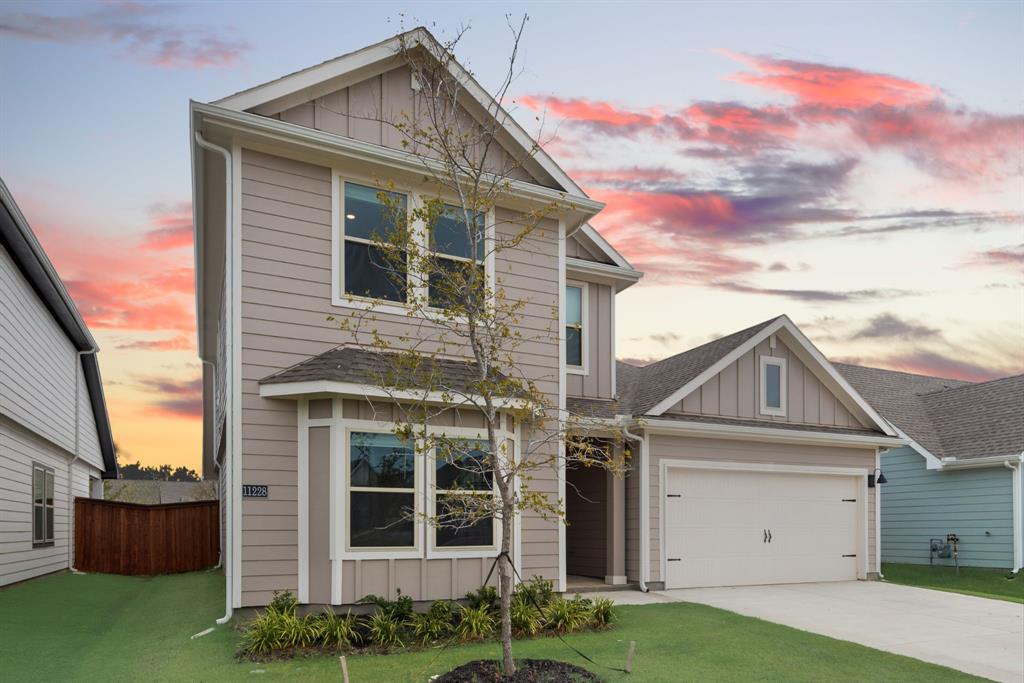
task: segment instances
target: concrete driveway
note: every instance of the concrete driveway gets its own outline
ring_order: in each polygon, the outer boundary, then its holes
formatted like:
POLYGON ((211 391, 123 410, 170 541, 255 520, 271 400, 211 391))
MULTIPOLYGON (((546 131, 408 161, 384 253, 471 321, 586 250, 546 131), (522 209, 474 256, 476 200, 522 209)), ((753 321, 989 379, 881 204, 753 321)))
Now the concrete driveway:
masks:
POLYGON ((935 663, 995 680, 1016 683, 1024 682, 1024 605, 1004 601, 878 582, 840 582, 828 583, 670 590, 647 593, 619 592, 604 594, 621 604, 644 604, 669 601, 680 601, 700 603, 804 630, 935 663))

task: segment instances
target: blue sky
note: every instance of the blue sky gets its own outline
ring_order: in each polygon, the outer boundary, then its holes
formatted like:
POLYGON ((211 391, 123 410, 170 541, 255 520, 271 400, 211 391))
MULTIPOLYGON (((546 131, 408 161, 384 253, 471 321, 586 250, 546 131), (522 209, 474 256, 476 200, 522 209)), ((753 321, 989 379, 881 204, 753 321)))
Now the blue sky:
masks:
POLYGON ((523 43, 515 113, 529 129, 543 111, 554 157, 593 195, 609 204, 596 224, 649 277, 620 297, 618 354, 641 361, 661 357, 785 311, 832 357, 902 369, 978 379, 1024 370, 1023 246, 1024 3, 950 3, 163 3, 33 3, 5 3, 0 10, 0 169, 101 340, 116 439, 136 458, 197 465, 199 452, 196 413, 198 363, 189 339, 191 251, 185 242, 164 239, 188 231, 190 190, 187 100, 209 101, 381 40, 405 27, 425 23, 441 36, 469 23, 457 53, 486 87, 499 79, 509 45, 505 14, 530 16, 523 43), (821 77, 853 89, 849 97, 813 90, 821 77), (665 301, 680 307, 666 317, 665 301))

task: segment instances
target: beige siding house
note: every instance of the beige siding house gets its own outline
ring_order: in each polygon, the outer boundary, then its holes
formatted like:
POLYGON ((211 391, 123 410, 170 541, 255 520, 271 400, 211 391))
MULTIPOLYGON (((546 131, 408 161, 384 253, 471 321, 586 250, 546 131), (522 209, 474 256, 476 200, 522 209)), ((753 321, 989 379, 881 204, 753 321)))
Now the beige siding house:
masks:
MULTIPOLYGON (((293 590, 304 604, 350 604, 368 594, 409 595, 416 600, 460 597, 483 582, 498 544, 467 547, 439 543, 434 530, 417 522, 388 524, 383 495, 396 495, 420 511, 431 496, 431 474, 410 467, 407 484, 382 494, 367 487, 353 444, 386 447, 392 418, 366 379, 364 351, 337 322, 366 309, 347 289, 352 272, 367 272, 347 223, 355 218, 345 202, 367 201, 365 188, 381 178, 411 202, 427 192, 418 166, 386 123, 417 105, 412 79, 396 53, 397 37, 209 104, 191 103, 199 352, 205 367, 204 475, 221 481, 224 500, 223 557, 227 575, 226 609, 267 604, 275 590, 293 590), (363 541, 375 529, 376 543, 363 541)), ((583 414, 602 430, 625 430, 633 468, 626 481, 558 466, 537 474, 532 486, 566 507, 566 522, 525 514, 515 526, 513 559, 524 576, 543 575, 564 591, 589 578, 613 584, 707 585, 735 549, 700 546, 708 533, 663 524, 666 506, 698 475, 721 489, 752 489, 752 501, 768 501, 780 509, 773 533, 778 579, 867 578, 875 569, 873 494, 867 490, 879 447, 901 443, 784 316, 747 331, 665 361, 656 372, 615 363, 615 295, 640 280, 638 272, 586 222, 601 209, 542 151, 515 173, 508 198, 488 219, 496 234, 515 230, 521 210, 544 203, 559 207, 538 231, 485 266, 508 298, 523 301, 522 331, 531 339, 516 351, 515 364, 564 414, 583 414), (813 538, 839 534, 840 558, 814 556, 813 538), (815 508, 832 522, 819 528, 790 527, 793 517, 815 508), (678 544, 703 552, 679 571, 678 544), (812 494, 825 481, 828 494, 812 494)), ((399 301, 375 302, 376 327, 395 341, 408 329, 407 312, 399 301)), ((481 427, 480 417, 453 404, 435 420, 437 429, 472 437, 481 427)), ((454 62, 450 67, 465 87, 461 104, 470 117, 485 117, 490 96, 454 62)), ((499 154, 519 158, 534 142, 506 115, 499 154)), ((733 510, 715 523, 753 525, 758 544, 769 529, 733 510)), ((504 419, 502 436, 517 450, 523 438, 512 419, 504 419)), ((716 515, 718 502, 693 510, 693 520, 716 515)), ((431 44, 431 35, 419 28, 405 37, 431 44)))
POLYGON ((116 464, 96 357, 97 347, 60 280, 5 185, 0 180, 0 518, 0 586, 73 567, 74 497, 102 497, 102 478, 116 478, 116 464))

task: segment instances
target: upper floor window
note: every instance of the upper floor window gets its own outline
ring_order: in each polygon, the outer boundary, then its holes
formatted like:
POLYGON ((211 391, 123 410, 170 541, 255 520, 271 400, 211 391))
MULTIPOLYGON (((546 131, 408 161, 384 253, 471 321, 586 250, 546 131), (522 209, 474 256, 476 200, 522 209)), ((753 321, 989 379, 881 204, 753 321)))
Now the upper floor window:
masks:
POLYGON ((581 284, 570 284, 566 286, 565 321, 566 364, 569 369, 583 370, 586 364, 585 325, 586 296, 587 290, 586 286, 581 284))
POLYGON ((484 213, 473 213, 471 226, 467 226, 466 213, 462 207, 446 204, 444 213, 437 218, 433 225, 430 248, 434 255, 434 271, 430 273, 428 280, 428 302, 430 306, 441 308, 448 307, 454 297, 467 292, 473 268, 476 272, 481 289, 485 282, 485 270, 484 266, 486 234, 484 213))
POLYGON ((396 214, 404 215, 407 209, 407 196, 401 193, 384 192, 388 199, 387 203, 381 200, 381 191, 375 188, 344 181, 343 206, 343 293, 348 295, 401 302, 406 302, 407 276, 406 264, 403 260, 390 257, 381 243, 391 235, 396 227, 396 214))
POLYGON ((33 511, 32 524, 32 538, 34 546, 49 545, 54 544, 54 471, 39 465, 33 465, 32 490, 33 511))
POLYGON ((760 413, 767 415, 784 416, 786 412, 786 359, 762 356, 760 360, 760 413))

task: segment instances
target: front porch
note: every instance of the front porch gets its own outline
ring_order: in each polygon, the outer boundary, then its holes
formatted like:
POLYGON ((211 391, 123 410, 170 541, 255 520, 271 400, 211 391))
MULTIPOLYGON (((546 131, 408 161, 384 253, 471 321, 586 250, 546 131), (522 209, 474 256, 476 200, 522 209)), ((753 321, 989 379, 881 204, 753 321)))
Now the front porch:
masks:
POLYGON ((566 592, 577 593, 635 588, 628 584, 626 573, 626 547, 625 480, 598 466, 581 466, 566 470, 566 592))

